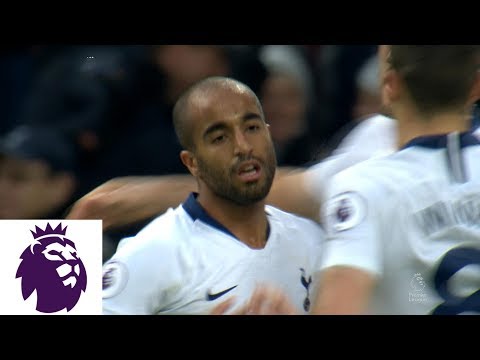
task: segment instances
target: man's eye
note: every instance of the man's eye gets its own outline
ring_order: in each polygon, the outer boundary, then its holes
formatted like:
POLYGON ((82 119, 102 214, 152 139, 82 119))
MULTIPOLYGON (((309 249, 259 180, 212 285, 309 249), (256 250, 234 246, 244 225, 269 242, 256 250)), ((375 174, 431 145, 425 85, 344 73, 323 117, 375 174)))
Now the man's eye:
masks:
POLYGON ((215 137, 212 141, 212 143, 220 143, 224 141, 225 140, 225 136, 223 135, 222 135, 215 137))
POLYGON ((252 125, 247 128, 249 130, 247 131, 254 132, 255 132, 259 130, 261 128, 257 125, 252 125))

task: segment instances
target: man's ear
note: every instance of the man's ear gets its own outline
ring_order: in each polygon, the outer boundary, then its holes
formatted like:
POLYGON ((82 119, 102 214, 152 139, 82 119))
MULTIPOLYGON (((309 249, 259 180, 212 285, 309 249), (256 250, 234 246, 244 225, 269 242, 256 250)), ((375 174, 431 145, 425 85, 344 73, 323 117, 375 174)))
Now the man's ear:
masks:
POLYGON ((198 168, 197 161, 194 154, 191 152, 187 150, 182 150, 180 154, 180 158, 182 162, 188 169, 191 174, 195 177, 197 177, 198 173, 198 168))
POLYGON ((469 98, 469 103, 475 103, 480 100, 480 70, 478 70, 476 71, 475 80, 471 90, 469 98))
POLYGON ((399 98, 401 94, 401 90, 404 85, 400 76, 397 71, 393 70, 394 69, 390 69, 385 71, 383 78, 382 91, 382 96, 384 104, 385 105, 389 106, 399 98))

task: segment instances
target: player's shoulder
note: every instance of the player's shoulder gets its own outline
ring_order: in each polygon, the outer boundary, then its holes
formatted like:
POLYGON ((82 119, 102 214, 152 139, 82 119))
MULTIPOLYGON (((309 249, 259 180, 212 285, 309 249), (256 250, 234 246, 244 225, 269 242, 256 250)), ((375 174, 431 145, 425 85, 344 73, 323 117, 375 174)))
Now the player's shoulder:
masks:
POLYGON ((282 224, 282 225, 287 227, 307 229, 313 231, 320 233, 324 233, 322 227, 316 222, 310 219, 288 212, 282 210, 276 207, 270 205, 266 205, 265 209, 270 219, 282 224))
POLYGON ((363 120, 356 125, 345 138, 339 148, 347 148, 353 146, 357 146, 361 143, 364 144, 367 142, 370 144, 376 144, 379 146, 384 143, 386 147, 393 147, 396 131, 396 121, 389 117, 380 114, 376 114, 363 120))
POLYGON ((373 132, 388 132, 396 127, 396 123, 394 119, 390 117, 380 114, 375 114, 361 121, 356 128, 358 131, 373 132))
POLYGON ((403 159, 399 159, 392 155, 368 159, 343 170, 333 176, 328 185, 329 193, 358 192, 368 197, 375 198, 384 196, 394 190, 409 177, 404 176, 407 172, 402 165, 403 159))
MULTIPOLYGON (((391 155, 388 156, 371 158, 355 164, 339 172, 333 176, 333 182, 337 181, 346 182, 350 182, 354 183, 360 180, 375 180, 375 176, 376 177, 381 174, 381 169, 387 167, 391 167, 388 165, 397 161, 393 160, 391 155)), ((395 168, 391 169, 395 171, 395 168)))
POLYGON ((168 210, 154 219, 138 232, 135 236, 123 239, 119 244, 117 252, 133 254, 134 253, 146 253, 150 252, 159 253, 169 253, 181 246, 183 241, 189 238, 189 232, 191 232, 191 221, 189 222, 188 216, 180 205, 178 208, 168 210))
POLYGON ((480 126, 475 130, 473 131, 473 135, 479 139, 480 141, 480 126))
POLYGON ((311 220, 289 212, 280 209, 274 206, 270 205, 266 205, 265 208, 266 213, 272 218, 276 220, 282 221, 283 220, 288 220, 292 222, 299 222, 316 223, 311 220))
POLYGON ((117 276, 134 279, 138 282, 135 286, 141 288, 145 286, 150 287, 154 283, 160 283, 170 285, 187 274, 191 270, 192 266, 183 266, 186 262, 191 264, 191 259, 195 259, 196 254, 194 249, 186 244, 191 233, 187 218, 181 206, 171 209, 154 219, 134 236, 122 240, 112 258, 104 264, 104 274, 108 272, 108 277, 117 276), (149 280, 147 284, 145 279, 149 280))

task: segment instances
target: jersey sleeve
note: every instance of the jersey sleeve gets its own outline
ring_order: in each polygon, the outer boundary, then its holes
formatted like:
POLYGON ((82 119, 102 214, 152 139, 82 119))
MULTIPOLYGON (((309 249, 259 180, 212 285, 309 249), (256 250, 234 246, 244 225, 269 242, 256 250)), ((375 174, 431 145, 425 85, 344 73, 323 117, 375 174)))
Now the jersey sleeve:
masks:
POLYGON ((346 266, 360 269, 375 275, 382 275, 382 252, 380 235, 381 207, 379 200, 379 189, 365 177, 355 176, 355 172, 347 171, 334 176, 327 190, 327 200, 323 206, 321 215, 327 234, 321 265, 322 270, 334 266, 346 266))
POLYGON ((169 304, 171 296, 180 286, 180 266, 177 260, 175 243, 153 238, 149 235, 141 232, 135 237, 122 240, 116 253, 103 267, 103 314, 125 314, 148 315, 156 314, 169 304))

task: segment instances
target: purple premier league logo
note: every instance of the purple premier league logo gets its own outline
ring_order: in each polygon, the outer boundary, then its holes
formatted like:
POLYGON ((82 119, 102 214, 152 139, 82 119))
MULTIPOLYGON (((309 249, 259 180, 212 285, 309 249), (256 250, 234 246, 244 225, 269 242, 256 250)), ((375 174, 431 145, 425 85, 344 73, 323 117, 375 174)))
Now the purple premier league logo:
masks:
POLYGON ((85 293, 87 282, 86 271, 83 262, 77 254, 76 247, 73 241, 65 237, 67 226, 62 229, 61 222, 54 230, 48 222, 45 231, 36 226, 35 232, 31 230, 35 242, 24 250, 20 257, 21 261, 16 274, 16 278, 21 278, 21 288, 24 301, 36 290, 37 298, 36 310, 45 313, 53 313, 65 309, 69 312, 77 303, 83 290, 85 293))

